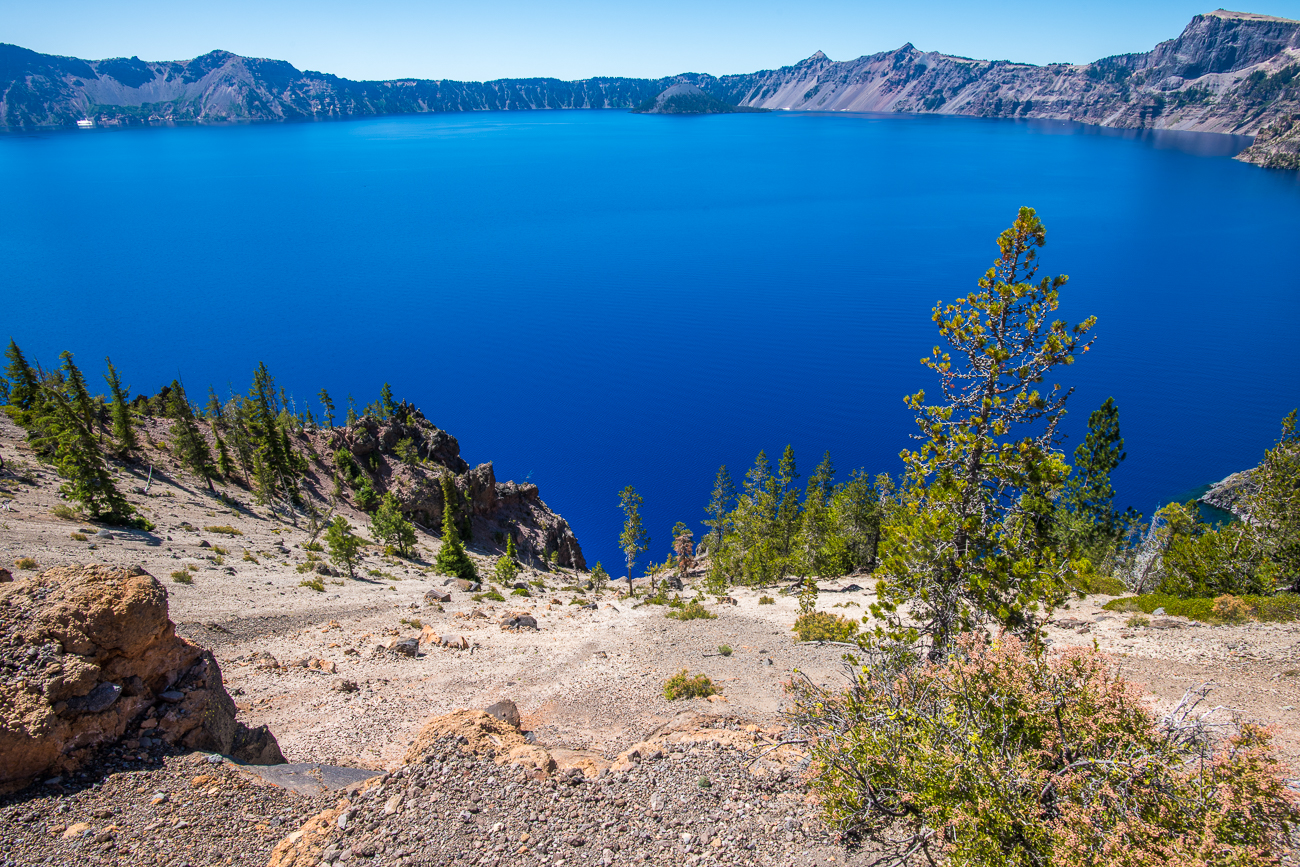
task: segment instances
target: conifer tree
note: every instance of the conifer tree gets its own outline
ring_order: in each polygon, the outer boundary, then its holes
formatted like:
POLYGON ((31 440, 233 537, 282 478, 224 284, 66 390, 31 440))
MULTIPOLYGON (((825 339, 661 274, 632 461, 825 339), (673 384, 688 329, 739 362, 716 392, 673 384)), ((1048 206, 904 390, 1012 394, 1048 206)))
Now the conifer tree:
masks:
POLYGON ((7 363, 6 374, 10 384, 8 400, 5 410, 17 424, 31 432, 39 418, 45 414, 44 395, 38 373, 27 361, 17 344, 11 339, 6 350, 7 363))
POLYGON ((213 425, 215 431, 215 426, 219 424, 224 424, 224 409, 214 387, 210 385, 209 390, 209 395, 205 410, 206 417, 213 425))
POLYGON ((517 560, 517 555, 514 543, 513 533, 507 533, 507 547, 505 553, 499 557, 494 566, 494 576, 502 584, 507 586, 513 582, 519 573, 521 568, 517 560))
POLYGON ((183 466, 206 483, 209 491, 214 490, 212 480, 218 471, 213 465, 210 448, 197 423, 183 387, 179 380, 174 380, 168 395, 167 415, 173 420, 170 430, 174 451, 183 466))
POLYGON ((439 574, 447 575, 472 581, 477 580, 477 574, 474 564, 465 551, 460 539, 457 503, 459 495, 449 473, 443 473, 441 479, 443 499, 442 532, 442 543, 435 560, 435 571, 439 574))
POLYGON ((380 399, 378 407, 378 413, 379 417, 386 420, 392 418, 396 411, 396 405, 393 398, 393 393, 389 383, 385 382, 381 388, 380 399))
POLYGON ((216 468, 219 474, 226 480, 232 480, 235 472, 235 465, 231 458, 227 445, 214 423, 212 428, 217 454, 217 463, 216 468))
POLYGON ((112 400, 111 409, 112 426, 115 450, 120 458, 139 448, 135 433, 127 398, 127 388, 122 385, 120 377, 112 363, 110 358, 106 357, 107 374, 105 378, 109 387, 112 400))
POLYGON ((327 428, 331 430, 334 426, 334 415, 335 407, 326 389, 322 388, 319 393, 319 399, 324 411, 324 416, 327 428))
POLYGON ((1258 489, 1248 502, 1251 513, 1253 531, 1258 538, 1258 547, 1279 569, 1278 585, 1285 588, 1300 588, 1300 433, 1297 429, 1297 412, 1293 410, 1283 419, 1281 437, 1252 475, 1258 489))
POLYGON ((718 470, 710 500, 705 509, 707 518, 703 523, 710 528, 709 539, 709 548, 720 549, 727 526, 727 519, 737 492, 725 463, 718 470))
POLYGON ((327 528, 325 537, 331 561, 336 565, 346 568, 349 578, 355 578, 355 566, 359 562, 362 542, 352 531, 350 524, 344 516, 338 514, 327 528))
POLYGON ((90 395, 83 375, 73 361, 72 353, 65 351, 60 354, 60 358, 63 362, 62 368, 66 393, 80 417, 85 428, 92 436, 98 429, 96 406, 90 395))
POLYGON ((792 446, 788 444, 778 465, 778 473, 775 479, 774 499, 777 503, 775 520, 776 540, 776 553, 785 569, 793 551, 800 524, 801 516, 798 490, 795 484, 799 478, 792 446))
POLYGON ((348 409, 346 417, 346 423, 348 427, 353 426, 358 420, 358 416, 356 410, 355 399, 350 393, 347 398, 348 402, 348 409))
POLYGON ((998 236, 999 257, 972 293, 932 312, 946 346, 922 361, 940 376, 942 402, 929 404, 923 391, 907 398, 918 424, 920 447, 901 453, 906 467, 905 485, 882 542, 883 572, 872 614, 881 620, 876 636, 912 644, 925 641, 931 659, 944 659, 960 633, 991 624, 1019 635, 1035 634, 1041 604, 1053 605, 1061 599, 1072 566, 1055 552, 1050 536, 1053 498, 1063 488, 1069 471, 1059 450, 1057 429, 1071 391, 1055 383, 1048 394, 1039 393, 1040 384, 1057 368, 1070 364, 1090 346, 1085 336, 1095 323, 1095 316, 1074 327, 1053 319, 1065 275, 1035 281, 1038 251, 1045 243, 1045 230, 1032 209, 1022 208, 1013 226, 998 236))
POLYGON ((240 395, 234 395, 227 406, 226 415, 230 433, 231 444, 234 449, 235 457, 244 477, 243 482, 245 487, 251 487, 255 461, 255 454, 248 426, 248 405, 240 395))
POLYGON ((289 484, 293 476, 286 451, 287 439, 279 423, 274 381, 263 361, 255 371, 253 388, 249 396, 247 422, 253 453, 253 467, 256 478, 258 498, 265 504, 270 504, 282 496, 287 498, 291 491, 289 484))
POLYGON ((394 547, 401 557, 410 557, 416 543, 416 534, 413 526, 405 517, 394 494, 390 492, 384 495, 378 508, 372 518, 372 529, 376 539, 394 547))
POLYGON ((620 504, 625 516, 624 526, 619 541, 620 547, 624 554, 627 565, 627 580, 629 587, 629 596, 633 591, 633 570, 637 560, 641 554, 648 550, 650 538, 642 523, 640 508, 644 501, 631 484, 620 492, 620 504))
POLYGON ((1091 546, 1099 542, 1116 542, 1139 517, 1131 508, 1122 514, 1114 506, 1115 491, 1111 481, 1111 473, 1125 460, 1124 441, 1120 433, 1119 416, 1113 397, 1108 397, 1099 409, 1091 413, 1085 441, 1077 447, 1074 453, 1075 464, 1062 499, 1068 509, 1076 515, 1089 530, 1083 544, 1091 546))
MULTIPOLYGON (((87 425, 75 391, 71 395, 53 387, 45 389, 45 404, 50 410, 42 421, 45 428, 43 434, 52 447, 54 464, 65 481, 59 491, 82 504, 92 518, 115 524, 126 524, 131 520, 132 508, 117 490, 108 471, 92 430, 87 425)), ((74 379, 75 368, 68 353, 63 353, 65 382, 74 379)))

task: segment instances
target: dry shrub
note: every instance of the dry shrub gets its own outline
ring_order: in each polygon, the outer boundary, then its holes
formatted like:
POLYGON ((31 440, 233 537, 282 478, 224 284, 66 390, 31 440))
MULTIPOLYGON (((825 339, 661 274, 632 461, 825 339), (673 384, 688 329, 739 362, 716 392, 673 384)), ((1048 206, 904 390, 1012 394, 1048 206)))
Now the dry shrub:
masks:
POLYGON ((1226 593, 1213 599, 1212 612, 1215 617, 1229 623, 1238 623, 1249 619, 1251 615, 1251 609, 1244 599, 1226 593))
POLYGON ((210 525, 203 528, 207 532, 231 536, 242 536, 243 532, 229 525, 210 525))
POLYGON ((850 642, 854 640, 859 625, 856 620, 827 612, 808 611, 800 615, 795 621, 793 631, 797 633, 800 641, 825 641, 850 642))
POLYGON ((1117 676, 1108 658, 1094 650, 1071 649, 1056 653, 1037 652, 1008 635, 991 642, 965 635, 945 662, 927 662, 901 649, 874 650, 850 662, 851 688, 840 693, 821 689, 805 678, 790 685, 796 699, 792 718, 812 741, 812 782, 829 823, 845 834, 873 839, 901 859, 950 865, 1049 865, 1053 867, 1275 864, 1300 810, 1269 747, 1269 732, 1246 724, 1217 739, 1199 707, 1209 688, 1193 689, 1172 713, 1158 719, 1141 700, 1141 691, 1117 676))
POLYGON ((664 697, 670 701, 680 698, 692 698, 699 697, 704 698, 720 693, 709 677, 701 673, 690 677, 687 669, 682 669, 679 673, 669 678, 664 685, 664 697))
POLYGON ((35 570, 38 568, 38 564, 35 559, 28 557, 22 557, 15 560, 16 567, 21 570, 35 570))
POLYGON ((173 571, 170 576, 173 583, 186 584, 192 584, 193 580, 191 572, 186 569, 173 571))

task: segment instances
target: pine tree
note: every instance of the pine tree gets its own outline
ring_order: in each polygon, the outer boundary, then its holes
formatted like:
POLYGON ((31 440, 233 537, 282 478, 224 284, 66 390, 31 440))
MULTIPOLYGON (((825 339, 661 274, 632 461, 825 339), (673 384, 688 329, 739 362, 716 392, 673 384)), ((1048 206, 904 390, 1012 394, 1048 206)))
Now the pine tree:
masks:
POLYGON ((633 591, 633 570, 637 560, 649 547, 650 536, 643 526, 640 511, 643 499, 630 484, 620 492, 620 506, 625 516, 624 526, 619 541, 620 547, 624 554, 627 565, 627 580, 629 587, 629 596, 633 591))
POLYGON ((443 499, 442 532, 442 543, 435 559, 435 571, 440 574, 456 577, 471 581, 477 580, 477 573, 474 564, 465 551, 459 536, 457 503, 459 495, 449 473, 443 473, 441 480, 443 499))
POLYGON ((1040 604, 1054 605, 1062 596, 1072 566, 1057 554, 1050 536, 1053 499, 1064 486, 1069 471, 1059 450, 1057 429, 1071 391, 1057 384, 1044 396, 1038 386, 1057 368, 1070 364, 1090 346, 1084 339, 1096 317, 1073 327, 1053 319, 1066 276, 1035 280, 1037 251, 1045 242, 1045 231, 1032 209, 1022 208, 1013 226, 998 236, 999 258, 979 282, 979 290, 932 311, 947 349, 936 346, 924 363, 939 375, 943 401, 928 405, 924 391, 907 398, 918 424, 920 447, 901 453, 906 469, 905 485, 882 542, 883 577, 877 582, 878 600, 871 612, 884 623, 876 631, 877 637, 913 644, 925 639, 931 659, 945 658, 959 634, 991 624, 1023 637, 1037 634, 1040 604))
POLYGON ((1249 499, 1253 533, 1258 537, 1258 547, 1279 569, 1278 585, 1285 588, 1300 588, 1300 433, 1297 429, 1297 412, 1293 410, 1283 419, 1281 437, 1252 475, 1258 491, 1249 499))
POLYGON ((348 409, 346 417, 346 423, 348 427, 352 427, 358 420, 358 416, 356 410, 355 400, 351 394, 349 394, 347 399, 348 403, 348 409))
POLYGON ((835 488, 834 481, 835 469, 828 450, 809 479, 804 498, 799 534, 791 560, 791 571, 801 576, 815 574, 824 577, 835 577, 824 570, 822 553, 834 532, 831 504, 835 488))
POLYGON ((255 453, 248 427, 248 405, 241 396, 235 395, 228 404, 226 414, 229 427, 231 443, 235 453, 235 457, 244 476, 243 485, 250 488, 255 465, 255 453))
POLYGON ((232 480, 235 472, 235 466, 232 460, 226 443, 215 424, 211 427, 217 453, 217 472, 228 481, 232 480))
POLYGON ((293 476, 286 451, 287 440, 279 424, 274 382, 264 362, 259 364, 255 371, 253 388, 249 395, 247 423, 253 452, 253 465, 259 500, 268 506, 282 496, 288 497, 291 491, 289 484, 293 476))
POLYGON ((106 357, 107 374, 105 378, 109 386, 112 399, 111 412, 113 435, 115 442, 115 450, 120 458, 139 448, 127 398, 127 388, 122 385, 120 377, 112 363, 110 358, 106 357))
POLYGON ((725 463, 718 470, 710 500, 705 509, 707 518, 703 523, 710 528, 709 539, 709 548, 720 549, 727 526, 727 517, 730 513, 737 492, 725 463))
POLYGON ((46 413, 45 398, 39 376, 25 358, 19 347, 11 338, 6 354, 8 361, 6 375, 10 383, 8 401, 4 409, 17 424, 31 432, 39 419, 46 413))
POLYGON ((1140 517, 1131 509, 1124 513, 1118 512, 1114 505, 1115 492, 1111 480, 1111 473, 1125 460, 1124 441, 1120 433, 1119 416, 1113 397, 1108 397, 1099 409, 1091 413, 1085 441, 1077 447, 1074 453, 1075 465, 1062 499, 1063 503, 1089 528, 1088 537, 1081 541, 1086 545, 1118 541, 1140 517))
POLYGON ((509 586, 515 579, 519 573, 521 568, 517 561, 517 556, 512 533, 507 533, 507 547, 505 553, 499 557, 494 566, 494 577, 504 586, 509 586))
POLYGON ((413 525, 405 519, 395 495, 390 492, 384 495, 378 508, 372 518, 372 528, 375 538, 395 548, 401 557, 410 557, 416 543, 416 535, 413 525))
POLYGON ((208 401, 205 408, 205 414, 208 419, 214 426, 220 424, 224 424, 224 409, 214 387, 210 385, 209 392, 208 401))
POLYGON ((211 451, 197 423, 183 387, 179 380, 173 380, 168 397, 167 414, 173 421, 170 430, 174 452, 184 467, 207 484, 209 491, 214 490, 212 480, 217 471, 212 462, 211 451))
POLYGON ((65 351, 60 354, 66 392, 87 431, 93 436, 97 431, 97 415, 95 403, 89 394, 86 382, 81 372, 74 362, 72 353, 65 351))
MULTIPOLYGON (((43 420, 45 437, 52 446, 54 464, 65 481, 59 491, 82 504, 92 518, 114 524, 125 524, 131 521, 132 509, 114 485, 92 431, 85 423, 85 416, 76 393, 66 394, 57 388, 45 388, 45 404, 50 410, 43 420)), ((63 353, 65 381, 74 380, 75 368, 68 353, 63 353)))
POLYGON ((787 567, 793 552, 801 521, 801 515, 798 490, 795 484, 799 478, 792 446, 787 445, 779 462, 773 497, 778 504, 775 523, 777 556, 781 559, 783 572, 787 567))
POLYGON ((331 561, 336 565, 346 569, 350 578, 355 578, 355 566, 359 561, 362 541, 352 533, 351 526, 345 517, 337 515, 328 527, 325 537, 331 561))
POLYGON ((386 420, 392 418, 396 411, 396 405, 393 398, 393 393, 389 383, 385 382, 381 388, 380 399, 378 407, 378 413, 379 417, 386 420))
POLYGON ((326 389, 322 388, 319 393, 319 399, 324 411, 324 417, 326 421, 327 428, 332 429, 334 426, 334 415, 335 407, 326 389))

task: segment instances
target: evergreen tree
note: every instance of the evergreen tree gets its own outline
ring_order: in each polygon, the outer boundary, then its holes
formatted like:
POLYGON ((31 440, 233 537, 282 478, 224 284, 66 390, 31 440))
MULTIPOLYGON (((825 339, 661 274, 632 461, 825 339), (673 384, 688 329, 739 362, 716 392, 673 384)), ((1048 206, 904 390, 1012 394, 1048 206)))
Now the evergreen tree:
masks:
POLYGON ((849 479, 836 487, 831 502, 831 522, 834 530, 819 555, 818 574, 828 576, 849 574, 856 571, 870 572, 876 568, 879 542, 884 515, 881 490, 890 486, 889 477, 879 476, 875 484, 863 470, 856 470, 849 479))
POLYGON ((633 590, 633 569, 639 556, 649 548, 650 536, 643 526, 640 514, 640 508, 644 501, 631 484, 620 492, 620 505, 625 515, 623 530, 620 536, 619 543, 627 564, 627 579, 630 596, 633 590))
POLYGON ((783 569, 787 565, 793 551, 800 524, 801 516, 798 490, 796 484, 799 477, 792 445, 787 445, 778 466, 778 474, 773 481, 775 485, 772 497, 777 504, 775 527, 777 536, 776 552, 783 564, 783 569))
POLYGON ((167 415, 173 420, 170 431, 174 453, 184 467, 207 484, 209 491, 214 490, 212 480, 217 471, 212 462, 211 451, 195 419, 193 410, 187 399, 186 394, 179 380, 173 380, 168 397, 167 415))
POLYGON ((226 443, 215 424, 213 424, 212 428, 217 454, 217 471, 225 480, 232 480, 235 472, 235 466, 232 460, 226 443))
POLYGON ((251 487, 255 464, 255 453, 248 425, 248 405, 241 396, 235 394, 227 405, 225 414, 229 428, 231 444, 234 450, 236 460, 244 476, 243 483, 246 488, 251 487))
POLYGON ((389 383, 385 382, 381 388, 380 399, 378 407, 378 416, 383 419, 387 420, 393 417, 396 411, 396 405, 393 398, 393 393, 389 383))
POLYGON ((344 516, 338 514, 327 528, 325 536, 331 562, 346 569, 350 578, 355 578, 355 567, 359 561, 362 542, 352 531, 350 524, 344 516))
POLYGON ((515 580, 521 569, 518 561, 512 533, 507 533, 507 547, 505 553, 499 557, 494 566, 494 574, 497 580, 504 586, 508 586, 515 580))
POLYGON ((347 398, 348 402, 348 409, 346 417, 346 423, 348 427, 352 427, 358 420, 356 409, 355 400, 350 393, 347 398))
POLYGON ((5 353, 8 360, 6 375, 10 383, 8 400, 5 410, 18 425, 29 430, 29 435, 37 421, 46 413, 44 393, 38 373, 27 361, 12 337, 5 353))
POLYGON ((216 425, 224 424, 224 409, 214 387, 210 385, 209 390, 208 401, 205 409, 206 417, 212 424, 215 432, 216 425))
POLYGON ((122 385, 120 377, 112 363, 110 358, 106 357, 107 374, 105 378, 109 386, 112 400, 111 413, 115 449, 120 458, 139 448, 127 399, 127 388, 122 385))
POLYGON ((709 548, 720 548, 728 523, 727 518, 730 513, 736 494, 735 488, 726 465, 722 465, 718 470, 710 500, 705 509, 707 518, 703 523, 710 528, 709 537, 709 548))
POLYGON ((1253 529, 1258 538, 1258 548, 1277 566, 1279 587, 1300 588, 1300 434, 1297 430, 1297 413, 1294 409, 1283 421, 1281 437, 1276 445, 1268 451, 1259 467, 1252 474, 1257 490, 1249 501, 1253 529))
POLYGON ((288 498, 292 492, 289 485, 293 475, 286 449, 287 441, 278 419, 279 409, 275 396, 274 382, 264 362, 255 369, 253 388, 249 395, 247 424, 253 452, 253 466, 259 500, 268 505, 283 497, 288 498))
POLYGON ((845 572, 825 572, 825 566, 823 553, 834 532, 834 526, 831 505, 835 489, 834 480, 835 469, 828 450, 809 479, 805 494, 798 538, 791 562, 791 571, 801 576, 815 574, 824 577, 833 577, 845 572))
POLYGON ((782 501, 780 481, 773 474, 771 465, 764 451, 760 451, 752 468, 748 471, 735 509, 730 516, 731 536, 723 543, 728 560, 728 576, 730 580, 756 585, 767 585, 781 577, 785 564, 781 554, 781 535, 778 531, 778 510, 782 501))
POLYGON ((1074 455, 1075 465, 1062 499, 1067 509, 1075 514, 1089 530, 1083 544, 1091 546, 1099 542, 1113 543, 1119 540, 1140 517, 1131 509, 1124 513, 1118 512, 1114 505, 1115 492, 1111 480, 1111 473, 1125 460, 1124 441, 1120 433, 1118 410, 1112 397, 1108 397, 1099 409, 1091 413, 1085 441, 1076 448, 1074 455))
POLYGON ((87 385, 83 375, 73 361, 73 354, 65 350, 60 356, 66 392, 87 431, 93 436, 98 429, 96 406, 88 391, 87 385))
POLYGON ((435 558, 435 571, 439 574, 447 575, 472 581, 477 579, 477 574, 474 564, 465 551, 460 539, 458 528, 458 513, 457 508, 458 494, 450 473, 443 473, 441 480, 443 499, 442 532, 442 544, 435 558))
POLYGON ((372 519, 372 530, 375 538, 395 548, 401 557, 410 557, 416 544, 416 535, 413 525, 405 519, 395 496, 390 492, 384 495, 372 519))
POLYGON ((943 401, 928 405, 924 391, 907 398, 918 424, 920 447, 901 453, 906 467, 905 488, 882 541, 883 572, 872 614, 882 621, 876 636, 913 644, 925 638, 932 659, 945 658, 959 634, 991 623, 1018 635, 1033 636, 1039 623, 1038 606, 1059 602, 1072 569, 1055 551, 1050 538, 1053 499, 1065 485, 1068 469, 1058 448, 1057 428, 1071 390, 1056 385, 1044 396, 1038 386, 1058 367, 1071 364, 1089 345, 1084 339, 1095 317, 1073 327, 1053 319, 1066 276, 1035 281, 1037 252, 1045 242, 1045 231, 1032 209, 1022 207, 1014 225, 998 237, 1000 257, 979 282, 980 290, 932 312, 947 348, 936 347, 924 363, 939 375, 943 401))
POLYGON ((335 407, 326 389, 322 388, 319 394, 319 399, 324 411, 324 417, 326 421, 327 428, 332 429, 334 426, 334 415, 335 407))
MULTIPOLYGON (((46 388, 44 402, 50 411, 43 420, 45 428, 44 435, 52 446, 54 463, 65 482, 59 489, 62 494, 81 503, 92 518, 114 524, 126 524, 131 520, 132 508, 117 490, 109 474, 92 431, 85 423, 85 416, 78 404, 76 393, 66 394, 57 388, 46 388)), ((72 378, 71 373, 75 368, 68 353, 63 353, 65 381, 72 378)))
POLYGON ((594 591, 598 594, 602 592, 609 581, 610 577, 599 560, 592 571, 590 577, 594 591))
POLYGON ((694 540, 693 533, 684 522, 677 522, 672 530, 673 546, 673 553, 676 557, 679 580, 684 579, 687 572, 695 566, 694 551, 694 540))

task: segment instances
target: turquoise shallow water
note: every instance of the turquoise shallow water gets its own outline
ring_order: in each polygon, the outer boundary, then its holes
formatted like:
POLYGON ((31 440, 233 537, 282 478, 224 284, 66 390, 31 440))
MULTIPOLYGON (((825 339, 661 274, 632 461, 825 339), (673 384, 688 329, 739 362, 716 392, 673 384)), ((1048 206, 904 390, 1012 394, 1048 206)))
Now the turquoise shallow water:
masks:
POLYGON ((655 559, 663 559, 674 520, 699 521, 718 464, 741 476, 761 447, 774 457, 792 442, 805 475, 828 447, 841 470, 895 471, 911 430, 902 395, 936 383, 916 361, 935 342, 929 307, 968 291, 994 257, 993 239, 1023 203, 1037 207, 1049 230, 1044 269, 1071 274, 1062 314, 1072 320, 1098 314, 1097 347, 1067 374, 1077 388, 1067 429, 1074 448, 1091 409, 1115 395, 1130 458, 1116 476, 1123 503, 1149 513, 1158 502, 1251 464, 1276 436, 1281 415, 1300 402, 1296 356, 1300 179, 1229 160, 1247 142, 1224 136, 1121 133, 1063 124, 933 117, 778 114, 682 118, 584 111, 415 116, 344 122, 0 136, 0 251, 4 333, 48 364, 66 347, 91 371, 109 353, 135 391, 151 391, 180 373, 192 391, 247 387, 259 359, 300 402, 326 386, 337 399, 373 400, 384 380, 459 438, 468 461, 495 460, 498 477, 537 481, 547 502, 571 521, 591 561, 617 562, 617 489, 632 483, 644 494, 655 559))

